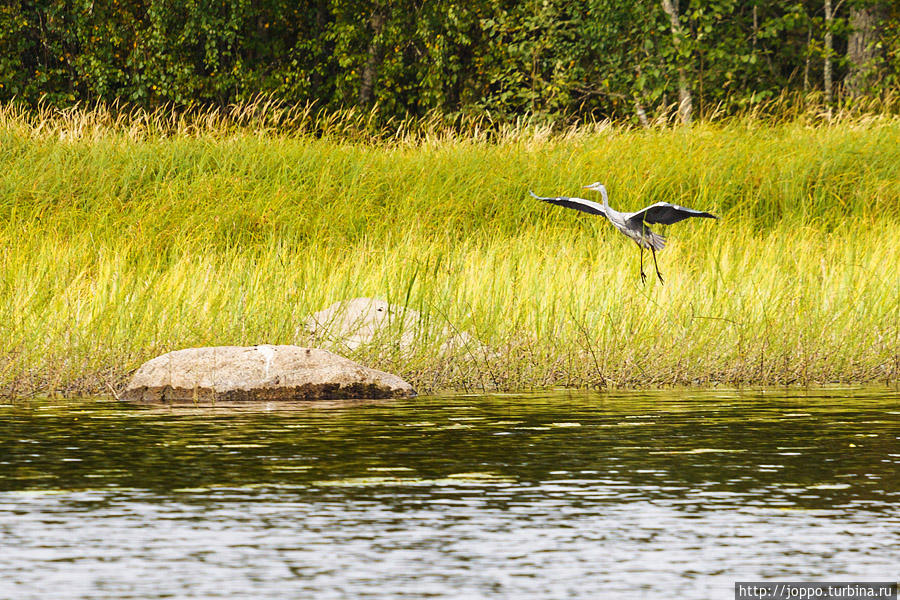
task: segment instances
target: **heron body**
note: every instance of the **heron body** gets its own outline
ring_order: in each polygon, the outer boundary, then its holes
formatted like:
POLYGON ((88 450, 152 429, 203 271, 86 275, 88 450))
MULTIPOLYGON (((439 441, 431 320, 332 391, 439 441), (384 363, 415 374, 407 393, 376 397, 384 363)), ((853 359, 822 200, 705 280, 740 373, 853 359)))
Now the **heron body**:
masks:
POLYGON ((616 229, 634 241, 640 249, 640 275, 643 282, 647 279, 643 269, 643 251, 648 248, 652 252, 656 274, 662 284, 663 280, 656 261, 656 251, 665 248, 665 238, 649 229, 648 224, 660 224, 669 225, 693 217, 710 218, 717 219, 713 214, 665 202, 658 202, 636 212, 622 212, 614 210, 609 206, 606 188, 602 183, 596 182, 584 188, 600 192, 603 204, 576 197, 540 197, 531 192, 531 196, 542 201, 587 213, 605 216, 616 229))

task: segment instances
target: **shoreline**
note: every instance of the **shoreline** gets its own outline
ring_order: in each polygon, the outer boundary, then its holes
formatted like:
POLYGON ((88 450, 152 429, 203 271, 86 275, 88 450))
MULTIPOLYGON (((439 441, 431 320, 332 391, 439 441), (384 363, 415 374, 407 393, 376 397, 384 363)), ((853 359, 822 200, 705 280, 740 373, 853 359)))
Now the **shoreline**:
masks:
MULTIPOLYGON (((423 380, 402 372, 395 373, 410 382, 417 393, 417 397, 449 395, 482 394, 597 393, 673 391, 744 391, 830 389, 866 389, 871 388, 900 389, 900 375, 897 371, 889 372, 887 377, 818 379, 814 377, 805 380, 772 378, 764 381, 753 379, 716 379, 712 377, 675 380, 663 377, 652 378, 642 383, 638 381, 617 381, 608 379, 606 384, 596 382, 584 382, 578 385, 566 385, 560 381, 542 386, 526 386, 520 387, 483 385, 477 380, 434 388, 423 387, 423 380)), ((111 380, 108 371, 102 375, 87 376, 81 381, 73 383, 67 388, 51 388, 45 384, 24 380, 5 384, 0 390, 0 399, 13 401, 36 398, 110 398, 118 401, 132 372, 120 370, 111 380), (110 386, 111 381, 117 381, 115 388, 110 386)), ((309 400, 302 403, 315 404, 332 402, 337 400, 309 400)), ((490 374, 489 370, 481 373, 486 379, 490 374)))
POLYGON ((574 388, 552 387, 540 389, 471 391, 457 390, 436 390, 406 398, 360 398, 304 400, 256 401, 221 403, 210 402, 188 403, 173 403, 135 402, 118 398, 109 393, 62 393, 13 396, 0 393, 0 406, 16 406, 23 403, 63 401, 67 402, 92 401, 152 409, 178 410, 183 409, 225 409, 236 412, 280 409, 297 410, 320 408, 343 408, 355 406, 379 406, 388 408, 397 404, 405 405, 445 398, 474 397, 493 399, 521 398, 526 399, 567 395, 573 397, 601 395, 616 398, 620 396, 627 399, 633 395, 698 394, 730 394, 752 396, 756 394, 786 394, 790 397, 805 398, 811 393, 900 393, 900 380, 891 383, 875 382, 849 383, 813 383, 809 385, 713 385, 709 386, 689 385, 675 385, 651 387, 589 388, 574 388))

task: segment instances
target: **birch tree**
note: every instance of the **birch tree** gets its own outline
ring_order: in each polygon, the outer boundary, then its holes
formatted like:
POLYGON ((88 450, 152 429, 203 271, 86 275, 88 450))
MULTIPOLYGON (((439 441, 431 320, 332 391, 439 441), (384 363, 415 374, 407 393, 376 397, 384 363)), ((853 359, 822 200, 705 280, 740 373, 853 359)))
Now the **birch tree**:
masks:
POLYGON ((380 39, 386 19, 384 7, 376 6, 369 20, 371 31, 371 35, 366 52, 366 61, 362 72, 359 90, 359 103, 364 106, 372 103, 374 87, 382 57, 382 44, 380 39))
POLYGON ((833 34, 832 30, 834 13, 831 0, 824 0, 824 17, 825 21, 824 44, 823 84, 824 85, 825 101, 828 106, 832 103, 833 93, 832 70, 833 34))
POLYGON ((853 95, 860 95, 868 92, 875 69, 875 62, 877 58, 876 49, 878 41, 878 26, 881 15, 879 6, 869 4, 850 7, 850 33, 848 39, 847 56, 849 68, 845 81, 845 86, 848 92, 853 95))
MULTIPOLYGON (((677 56, 679 63, 677 67, 679 91, 679 115, 683 124, 690 124, 692 116, 692 97, 688 82, 687 72, 684 66, 681 62, 682 56, 677 56)), ((673 5, 672 0, 662 0, 662 5, 663 9, 669 18, 673 40, 673 44, 677 50, 681 48, 682 41, 685 35, 680 22, 677 3, 673 5)))

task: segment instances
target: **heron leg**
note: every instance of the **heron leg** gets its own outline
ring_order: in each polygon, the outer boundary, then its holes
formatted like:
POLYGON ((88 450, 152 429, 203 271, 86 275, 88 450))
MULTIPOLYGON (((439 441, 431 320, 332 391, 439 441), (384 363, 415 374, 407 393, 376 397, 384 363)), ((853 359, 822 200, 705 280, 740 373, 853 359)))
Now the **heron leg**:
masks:
POLYGON ((639 244, 640 256, 640 275, 642 282, 642 284, 645 284, 646 280, 646 276, 643 269, 643 248, 644 247, 639 244))
POLYGON ((654 249, 652 245, 651 247, 652 255, 653 255, 654 265, 656 272, 656 273, 661 284, 664 284, 663 276, 661 274, 658 268, 658 266, 655 251, 655 247, 654 249))

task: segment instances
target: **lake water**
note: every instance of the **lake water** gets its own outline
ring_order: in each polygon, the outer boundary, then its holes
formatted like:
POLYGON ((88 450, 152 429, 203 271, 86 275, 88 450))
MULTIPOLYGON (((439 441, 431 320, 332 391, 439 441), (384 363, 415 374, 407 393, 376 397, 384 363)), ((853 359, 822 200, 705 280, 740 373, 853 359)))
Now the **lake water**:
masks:
POLYGON ((799 392, 729 392, 579 393, 430 397, 387 403, 311 405, 249 410, 134 407, 106 401, 38 400, 0 406, 0 597, 17 599, 132 598, 732 598, 735 580, 898 580, 900 566, 900 392, 888 390, 829 389, 799 392))

